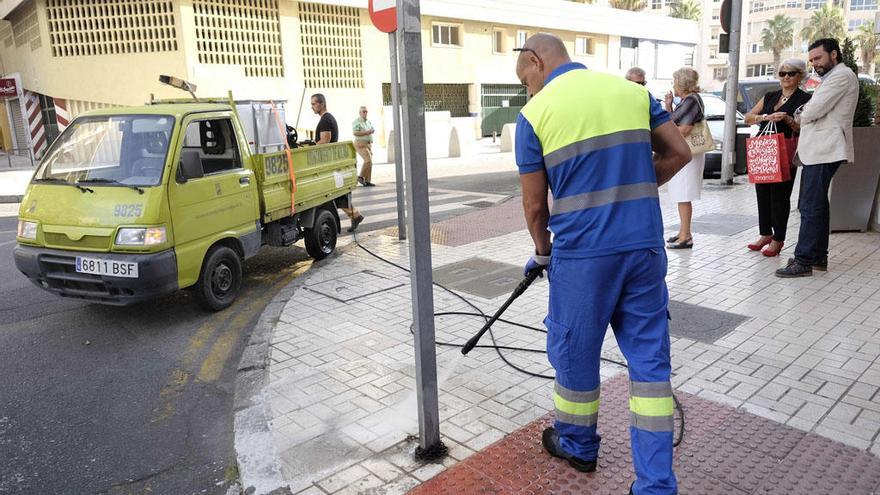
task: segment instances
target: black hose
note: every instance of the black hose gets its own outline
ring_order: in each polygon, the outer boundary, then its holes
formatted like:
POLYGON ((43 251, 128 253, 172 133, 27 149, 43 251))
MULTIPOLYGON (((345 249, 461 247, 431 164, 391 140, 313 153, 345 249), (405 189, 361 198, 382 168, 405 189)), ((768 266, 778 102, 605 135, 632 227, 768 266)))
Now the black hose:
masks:
MULTIPOLYGON (((501 351, 503 350, 547 354, 545 349, 522 348, 498 345, 492 327, 495 321, 542 333, 548 333, 545 329, 514 322, 500 318, 500 315, 516 297, 509 298, 501 309, 491 318, 478 307, 465 297, 437 282, 432 282, 433 284, 459 299, 476 311, 475 313, 465 312, 435 312, 433 316, 463 316, 482 317, 485 322, 484 327, 466 345, 435 340, 436 346, 461 348, 464 354, 474 348, 494 349, 503 362, 512 368, 526 375, 539 378, 554 380, 555 376, 546 375, 532 372, 518 366, 508 360, 501 351), (482 334, 488 330, 492 345, 479 345, 475 343, 482 334)), ((678 447, 684 439, 685 427, 685 415, 683 407, 677 397, 673 394, 675 409, 679 412, 680 420, 678 438, 674 441, 673 446, 678 447)), ((384 258, 369 250, 358 241, 356 231, 353 235, 355 244, 361 249, 370 255, 409 274, 409 269, 384 258)), ((612 364, 628 369, 628 365, 623 362, 600 356, 600 360, 612 364)), ((521 282, 514 293, 517 297, 524 291, 535 277, 530 280, 521 282)), ((410 324, 410 332, 414 334, 414 323, 410 324)))

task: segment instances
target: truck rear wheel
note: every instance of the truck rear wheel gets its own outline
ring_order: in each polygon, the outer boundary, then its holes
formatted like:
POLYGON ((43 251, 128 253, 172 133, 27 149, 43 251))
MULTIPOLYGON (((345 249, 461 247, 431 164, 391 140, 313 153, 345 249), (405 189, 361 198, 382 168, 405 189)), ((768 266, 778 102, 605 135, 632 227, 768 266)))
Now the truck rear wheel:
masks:
POLYGON ((336 219, 332 212, 326 209, 322 209, 317 212, 314 224, 311 229, 306 229, 304 237, 304 241, 307 253, 315 260, 322 260, 334 251, 337 240, 337 236, 339 229, 336 219))
POLYGON ((238 295, 242 282, 242 268, 241 261, 237 253, 228 247, 222 246, 216 246, 207 253, 195 291, 197 299, 202 306, 212 311, 219 311, 226 308, 232 304, 238 295))

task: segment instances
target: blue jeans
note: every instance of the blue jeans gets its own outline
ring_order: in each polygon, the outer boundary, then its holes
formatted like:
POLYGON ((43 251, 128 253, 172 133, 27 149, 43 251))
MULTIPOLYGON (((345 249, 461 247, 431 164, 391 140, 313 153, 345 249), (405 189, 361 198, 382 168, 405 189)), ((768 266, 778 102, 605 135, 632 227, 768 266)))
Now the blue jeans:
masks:
POLYGON ((795 259, 803 265, 809 266, 827 260, 830 226, 830 210, 828 196, 831 181, 842 162, 837 163, 810 165, 802 167, 799 201, 799 208, 801 219, 798 242, 795 251, 795 259))

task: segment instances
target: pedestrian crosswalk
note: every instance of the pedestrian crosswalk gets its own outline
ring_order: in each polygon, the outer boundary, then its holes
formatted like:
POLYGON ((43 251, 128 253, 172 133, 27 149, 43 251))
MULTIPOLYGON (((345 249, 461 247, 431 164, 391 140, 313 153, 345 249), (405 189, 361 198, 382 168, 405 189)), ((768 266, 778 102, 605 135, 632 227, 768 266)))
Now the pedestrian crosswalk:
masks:
MULTIPOLYGON (((352 199, 355 207, 363 214, 365 218, 358 228, 359 232, 371 230, 377 230, 397 225, 397 214, 396 189, 394 184, 384 184, 369 188, 359 187, 353 192, 352 199)), ((507 197, 506 195, 466 191, 462 191, 433 188, 429 188, 429 209, 432 223, 438 221, 496 204, 507 197)), ((348 222, 344 217, 342 223, 344 232, 348 222)))

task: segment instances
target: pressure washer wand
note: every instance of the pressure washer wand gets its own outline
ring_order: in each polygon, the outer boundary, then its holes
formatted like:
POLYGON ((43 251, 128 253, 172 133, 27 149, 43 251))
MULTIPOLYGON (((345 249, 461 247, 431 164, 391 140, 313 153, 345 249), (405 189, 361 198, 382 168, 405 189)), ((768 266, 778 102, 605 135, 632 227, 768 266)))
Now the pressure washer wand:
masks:
POLYGON ((462 348, 462 354, 466 355, 476 346, 478 342, 485 333, 500 317, 512 303, 515 300, 526 291, 531 284, 541 273, 544 268, 535 268, 528 273, 515 289, 511 295, 506 301, 490 319, 486 323, 462 348))

